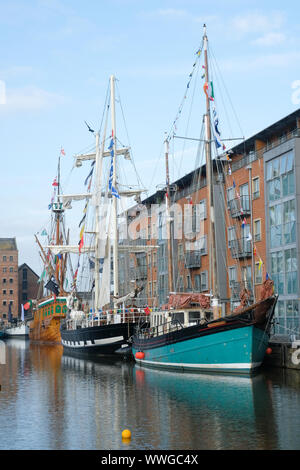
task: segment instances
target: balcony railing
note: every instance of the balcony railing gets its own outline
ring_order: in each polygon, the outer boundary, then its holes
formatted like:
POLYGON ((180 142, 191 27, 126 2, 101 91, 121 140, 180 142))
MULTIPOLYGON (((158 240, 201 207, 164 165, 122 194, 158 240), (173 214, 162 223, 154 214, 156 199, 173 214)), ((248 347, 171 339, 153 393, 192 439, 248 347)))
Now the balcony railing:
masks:
POLYGON ((250 296, 249 301, 252 302, 253 300, 253 287, 251 282, 249 281, 244 281, 240 282, 234 281, 230 281, 231 295, 231 297, 232 301, 236 301, 240 300, 240 295, 243 290, 246 289, 250 292, 250 296))
POLYGON ((246 196, 240 196, 240 198, 236 198, 228 201, 228 206, 230 211, 231 217, 235 218, 236 217, 240 217, 244 215, 250 215, 251 210, 250 209, 250 199, 249 195, 244 195, 246 196))
POLYGON ((185 268, 192 269, 196 269, 201 267, 201 252, 197 250, 198 251, 187 251, 185 255, 185 268))
POLYGON ((252 253, 251 248, 251 241, 246 238, 243 238, 239 239, 230 241, 230 247, 232 258, 237 259, 248 257, 251 257, 252 253))

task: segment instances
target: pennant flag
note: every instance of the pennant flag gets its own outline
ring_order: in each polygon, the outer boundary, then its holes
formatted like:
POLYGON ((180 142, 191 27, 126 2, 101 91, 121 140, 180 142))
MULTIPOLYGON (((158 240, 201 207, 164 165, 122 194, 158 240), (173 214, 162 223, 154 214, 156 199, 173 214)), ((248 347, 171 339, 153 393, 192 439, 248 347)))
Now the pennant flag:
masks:
POLYGON ((232 174, 230 164, 228 167, 228 174, 231 175, 232 174))
POLYGON ((89 179, 92 175, 93 173, 93 169, 94 169, 93 167, 89 174, 86 178, 84 184, 85 185, 86 185, 89 179))
POLYGON ((63 154, 65 157, 65 151, 62 147, 60 152, 62 156, 63 154))
POLYGON ((52 186, 53 186, 57 187, 58 185, 58 181, 57 183, 56 176, 52 184, 52 186))
POLYGON ((84 243, 83 236, 82 237, 80 240, 79 245, 79 253, 81 253, 81 249, 82 249, 84 243))
POLYGON ((46 273, 46 270, 44 269, 38 281, 38 283, 40 283, 44 277, 46 273))
POLYGON ((243 229, 246 224, 246 219, 244 218, 242 222, 242 228, 243 226, 243 229))
POLYGON ((250 232, 249 232, 248 236, 246 240, 249 241, 253 240, 252 239, 252 236, 250 232))
POLYGON ((196 53, 197 56, 199 57, 201 54, 201 49, 199 48, 196 53))
POLYGON ((254 250, 253 251, 255 257, 256 255, 256 246, 254 246, 254 250))
POLYGON ((269 278, 269 276, 267 272, 266 274, 266 280, 270 279, 269 278))
POLYGON ((83 225, 80 232, 80 238, 79 236, 80 240, 81 240, 83 236, 85 225, 83 225))
POLYGON ((235 189, 236 185, 236 184, 234 180, 233 181, 233 186, 235 189))
POLYGON ((85 213, 79 224, 79 228, 85 219, 86 217, 86 215, 85 213))
POLYGON ((41 236, 47 236, 47 232, 46 229, 43 229, 42 234, 41 232, 41 236))
POLYGON ((111 191, 112 196, 114 196, 119 199, 120 199, 120 197, 117 190, 113 187, 112 186, 111 191))
POLYGON ((260 271, 261 268, 263 263, 260 257, 259 262, 259 266, 258 267, 260 271))

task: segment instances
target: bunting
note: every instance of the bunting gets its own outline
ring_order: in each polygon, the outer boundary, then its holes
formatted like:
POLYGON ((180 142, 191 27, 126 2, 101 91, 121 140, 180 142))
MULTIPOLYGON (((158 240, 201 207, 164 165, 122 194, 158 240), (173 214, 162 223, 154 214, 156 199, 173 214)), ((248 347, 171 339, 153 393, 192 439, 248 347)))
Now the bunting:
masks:
POLYGON ((207 82, 206 81, 203 87, 205 93, 207 97, 210 101, 214 101, 214 94, 213 83, 211 80, 209 83, 207 82))
POLYGON ((112 196, 116 197, 116 198, 120 199, 120 197, 116 188, 114 188, 112 184, 113 180, 114 164, 114 151, 113 146, 114 144, 113 137, 110 142, 110 144, 108 148, 110 150, 111 158, 111 164, 109 178, 109 189, 111 192, 112 196))
POLYGON ((215 108, 213 108, 213 113, 214 133, 215 141, 217 149, 221 147, 224 151, 226 149, 225 145, 221 143, 221 134, 219 128, 219 119, 215 108))

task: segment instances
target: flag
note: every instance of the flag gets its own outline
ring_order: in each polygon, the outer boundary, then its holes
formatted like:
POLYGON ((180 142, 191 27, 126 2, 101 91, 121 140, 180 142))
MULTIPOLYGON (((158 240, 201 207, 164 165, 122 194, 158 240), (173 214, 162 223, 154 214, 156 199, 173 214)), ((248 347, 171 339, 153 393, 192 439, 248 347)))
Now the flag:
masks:
POLYGON ((229 164, 228 167, 228 174, 231 175, 232 171, 231 173, 231 168, 229 164))
POLYGON ((86 217, 86 213, 81 220, 79 224, 79 228, 85 219, 86 217))
POLYGON ((60 152, 62 156, 63 154, 65 157, 65 151, 62 147, 60 152))
POLYGON ((111 191, 112 196, 114 196, 119 199, 120 199, 120 197, 117 190, 113 187, 112 186, 111 191))
POLYGON ((236 185, 236 184, 234 180, 233 181, 233 186, 235 189, 236 185))
POLYGON ((57 282, 54 277, 53 275, 52 277, 45 286, 46 289, 51 291, 52 292, 56 295, 60 294, 59 293, 59 287, 57 282))
POLYGON ((260 257, 259 262, 259 266, 258 267, 260 271, 261 268, 263 263, 260 257))
POLYGON ((24 304, 24 310, 29 310, 30 309, 32 305, 32 301, 30 299, 28 302, 24 304))
POLYGON ((83 236, 85 225, 83 225, 80 232, 80 238, 79 236, 80 240, 81 240, 83 236))
POLYGON ((214 96, 213 83, 212 81, 210 82, 205 82, 204 87, 204 91, 206 95, 209 100, 214 101, 214 96))
POLYGON ((254 248, 253 253, 255 257, 256 255, 256 246, 254 246, 254 248))
POLYGON ((52 184, 52 186, 53 186, 57 187, 58 185, 58 181, 57 183, 56 176, 52 184))
POLYGON ((242 227, 243 229, 246 224, 246 219, 244 218, 242 222, 242 227))
POLYGON ((269 278, 269 276, 267 272, 266 274, 266 280, 270 279, 269 278))
POLYGON ((145 314, 148 315, 150 314, 150 310, 148 306, 144 309, 145 314))
POLYGON ((41 232, 41 236, 47 236, 47 232, 46 229, 43 229, 42 234, 41 232))
POLYGON ((249 232, 248 236, 246 240, 249 241, 253 240, 252 239, 252 236, 250 232, 249 232))

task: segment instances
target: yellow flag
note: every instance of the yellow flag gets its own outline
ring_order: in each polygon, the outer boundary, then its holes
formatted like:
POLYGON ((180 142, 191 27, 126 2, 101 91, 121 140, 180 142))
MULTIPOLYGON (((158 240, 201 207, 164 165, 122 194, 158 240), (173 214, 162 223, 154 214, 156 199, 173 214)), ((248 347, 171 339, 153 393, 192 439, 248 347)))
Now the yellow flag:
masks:
POLYGON ((259 271, 261 268, 263 263, 260 257, 259 264, 259 271))

